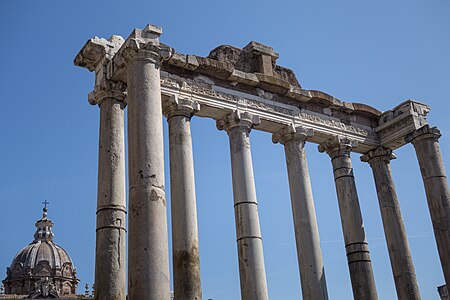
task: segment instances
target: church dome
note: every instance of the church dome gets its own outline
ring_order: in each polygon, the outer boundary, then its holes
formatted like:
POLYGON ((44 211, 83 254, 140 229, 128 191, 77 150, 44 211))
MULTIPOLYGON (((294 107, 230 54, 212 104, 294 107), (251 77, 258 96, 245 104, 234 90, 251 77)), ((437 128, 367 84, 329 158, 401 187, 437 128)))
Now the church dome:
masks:
POLYGON ((5 290, 6 294, 20 294, 18 295, 30 294, 35 288, 35 284, 41 280, 51 279, 59 295, 70 295, 76 293, 76 287, 79 281, 76 276, 76 270, 68 253, 61 247, 56 244, 53 240, 54 235, 52 231, 53 223, 47 216, 47 209, 45 206, 43 217, 36 222, 36 231, 32 242, 17 253, 7 271, 7 277, 3 282, 5 286, 5 290))

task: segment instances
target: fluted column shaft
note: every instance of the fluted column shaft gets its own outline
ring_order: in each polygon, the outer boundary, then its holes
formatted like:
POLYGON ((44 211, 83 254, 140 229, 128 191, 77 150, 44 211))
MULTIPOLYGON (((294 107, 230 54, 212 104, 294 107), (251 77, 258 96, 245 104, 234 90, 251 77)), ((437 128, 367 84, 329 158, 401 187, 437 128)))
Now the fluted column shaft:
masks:
POLYGON ((331 158, 333 168, 334 178, 337 194, 347 256, 354 298, 358 300, 378 299, 371 263, 368 245, 366 238, 353 172, 350 154, 352 147, 352 141, 345 138, 341 138, 336 141, 331 141, 319 146, 319 151, 322 152, 326 151, 331 158))
POLYGON ((427 200, 432 222, 436 241, 441 263, 447 287, 450 287, 450 192, 442 155, 439 144, 440 132, 437 128, 431 128, 427 125, 417 130, 407 137, 407 141, 411 141, 414 146, 419 164, 425 188, 427 200))
POLYGON ((194 174, 194 167, 190 126, 190 120, 192 116, 199 108, 198 103, 185 99, 169 99, 163 107, 164 113, 167 117, 169 125, 170 167, 171 197, 172 234, 173 264, 174 292, 175 299, 200 300, 202 296, 200 276, 200 265, 195 185, 194 174))
POLYGON ((115 299, 126 300, 126 210, 125 175, 124 110, 125 109, 124 96, 125 86, 119 83, 105 82, 103 87, 97 87, 89 96, 90 103, 100 105, 100 124, 98 170, 98 189, 97 202, 96 235, 95 280, 95 284, 98 290, 94 299, 104 300, 115 299))
MULTIPOLYGON (((128 291, 130 300, 155 300, 170 299, 170 284, 166 206, 166 201, 164 181, 164 160, 161 97, 160 78, 160 64, 159 41, 156 37, 145 45, 136 44, 142 40, 130 40, 135 43, 128 50, 127 80, 128 92, 128 133, 129 155, 129 226, 128 277, 129 281, 128 291)), ((154 37, 160 34, 157 29, 153 32, 150 32, 146 35, 154 37)))
POLYGON ((297 250, 297 254, 300 273, 302 292, 302 298, 311 300, 328 299, 328 297, 318 229, 311 186, 309 173, 304 146, 307 138, 312 135, 312 130, 307 130, 300 127, 296 128, 289 126, 276 133, 273 136, 273 141, 278 142, 284 145, 289 182, 293 217, 297 250))
POLYGON ((375 182, 380 209, 390 260, 396 288, 397 296, 399 300, 421 299, 407 237, 394 184, 391 171, 390 160, 396 158, 391 150, 381 147, 361 157, 361 160, 369 163, 372 169, 375 182))
POLYGON ((259 118, 246 113, 233 112, 224 119, 218 122, 218 128, 226 130, 229 136, 230 144, 235 217, 240 276, 241 296, 242 300, 264 300, 268 299, 268 295, 264 262, 263 249, 260 228, 252 161, 250 147, 250 141, 249 134, 253 125, 259 123, 259 118))

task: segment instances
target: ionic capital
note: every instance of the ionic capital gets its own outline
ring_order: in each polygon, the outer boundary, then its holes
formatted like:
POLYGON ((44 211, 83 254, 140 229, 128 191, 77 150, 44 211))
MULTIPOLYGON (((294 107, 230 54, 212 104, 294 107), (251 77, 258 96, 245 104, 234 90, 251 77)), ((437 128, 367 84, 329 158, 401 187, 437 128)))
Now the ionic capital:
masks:
POLYGON ((285 142, 292 140, 296 140, 304 144, 308 138, 313 136, 314 132, 313 133, 313 129, 306 128, 301 126, 295 126, 294 124, 290 124, 290 125, 284 127, 277 132, 272 135, 272 142, 275 143, 285 144, 285 142))
POLYGON ((350 156, 351 149, 357 146, 357 141, 349 139, 350 138, 340 136, 336 136, 323 143, 318 146, 318 151, 322 153, 325 152, 333 159, 336 157, 341 156, 350 156))
POLYGON ((169 119, 174 116, 184 116, 190 119, 194 114, 200 110, 200 104, 196 101, 190 99, 184 98, 179 98, 176 96, 172 96, 166 101, 162 102, 162 110, 167 119, 169 119))
POLYGON ((236 110, 231 113, 222 119, 217 121, 216 125, 219 130, 224 130, 228 132, 235 127, 239 127, 245 129, 248 133, 253 126, 259 125, 261 121, 260 120, 259 116, 253 115, 248 112, 243 112, 236 110))
POLYGON ((436 128, 438 127, 431 127, 428 125, 426 125, 412 132, 405 137, 405 141, 408 143, 410 142, 414 145, 418 142, 422 140, 431 140, 438 141, 441 136, 440 130, 436 128))
POLYGON ((170 59, 175 51, 174 49, 166 45, 160 43, 159 38, 162 33, 162 28, 154 25, 148 25, 143 29, 136 29, 133 31, 120 50, 114 60, 115 67, 119 69, 126 68, 127 64, 136 60, 146 60, 159 66, 162 61, 170 59))
POLYGON ((126 89, 126 85, 121 82, 116 82, 108 80, 103 80, 100 84, 95 86, 94 90, 88 94, 88 100, 91 105, 100 105, 104 100, 109 99, 113 99, 117 101, 123 101, 124 103, 127 95, 126 89))
POLYGON ((393 151, 387 148, 383 147, 378 147, 377 149, 370 151, 364 155, 359 158, 363 162, 368 162, 371 166, 374 161, 376 161, 380 160, 388 162, 393 159, 396 159, 396 155, 393 152, 393 151))

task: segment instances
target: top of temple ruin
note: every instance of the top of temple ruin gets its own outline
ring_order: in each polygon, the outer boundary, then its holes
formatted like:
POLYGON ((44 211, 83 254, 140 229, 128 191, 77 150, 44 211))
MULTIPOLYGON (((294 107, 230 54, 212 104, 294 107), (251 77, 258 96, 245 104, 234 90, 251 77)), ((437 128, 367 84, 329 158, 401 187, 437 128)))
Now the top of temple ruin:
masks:
POLYGON ((235 110, 248 111, 261 116, 261 124, 257 126, 259 130, 274 133, 291 123, 315 130, 315 135, 309 140, 319 144, 336 135, 342 135, 358 141, 359 145, 355 151, 365 153, 381 145, 394 150, 405 143, 404 137, 410 132, 427 124, 426 116, 430 108, 425 104, 412 100, 406 100, 395 108, 383 112, 367 104, 342 100, 322 91, 304 89, 291 69, 276 64, 279 55, 271 46, 252 41, 241 48, 229 45, 221 45, 213 49, 207 57, 177 52, 172 48, 160 42, 161 28, 154 25, 148 25, 142 29, 134 29, 126 40, 117 35, 107 39, 95 37, 87 42, 77 55, 74 61, 76 65, 96 72, 95 91, 109 90, 112 85, 104 83, 123 83, 126 88, 128 78, 126 72, 127 66, 135 54, 156 61, 160 70, 163 97, 176 97, 192 99, 200 103, 201 108, 197 116, 212 118, 218 120, 235 110))
POLYGON ((324 92, 316 90, 309 90, 303 89, 295 74, 291 69, 281 66, 276 63, 279 55, 272 47, 255 41, 252 41, 242 48, 226 45, 221 45, 213 49, 207 57, 203 57, 195 55, 188 55, 176 52, 163 65, 163 69, 171 73, 177 73, 177 70, 183 69, 185 73, 200 74, 226 82, 234 88, 239 90, 239 88, 248 91, 248 88, 258 89, 284 97, 289 98, 299 103, 307 103, 305 102, 317 103, 324 107, 328 107, 349 113, 357 113, 366 115, 377 119, 381 116, 382 112, 375 108, 364 103, 345 102, 324 92))
POLYGON ((293 71, 287 68, 282 67, 276 64, 279 54, 274 51, 272 47, 253 41, 252 41, 242 49, 227 45, 222 45, 217 47, 210 52, 207 59, 212 59, 227 64, 231 64, 235 70, 241 71, 247 73, 251 73, 274 77, 288 82, 292 85, 300 88, 301 87, 293 71))

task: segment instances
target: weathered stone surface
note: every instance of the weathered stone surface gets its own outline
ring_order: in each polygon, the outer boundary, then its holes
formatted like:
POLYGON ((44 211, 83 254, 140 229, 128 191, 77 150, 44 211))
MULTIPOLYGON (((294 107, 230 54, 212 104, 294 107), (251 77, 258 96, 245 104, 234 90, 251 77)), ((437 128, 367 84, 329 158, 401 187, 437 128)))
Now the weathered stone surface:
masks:
POLYGON ((278 93, 283 95, 287 93, 290 89, 290 85, 288 82, 274 76, 260 73, 255 73, 260 83, 259 86, 265 90, 275 93, 278 93))
POLYGON ((382 113, 378 110, 366 104, 360 103, 356 103, 354 102, 352 103, 353 107, 353 111, 355 112, 359 112, 373 117, 376 118, 380 117, 382 113))
POLYGON ((120 99, 108 98, 100 101, 100 125, 98 179, 97 214, 96 247, 95 272, 95 283, 97 288, 96 299, 126 299, 126 204, 125 181, 125 152, 124 129, 124 115, 125 103, 120 99))
POLYGON ((301 86, 298 81, 294 72, 290 69, 277 65, 275 65, 273 72, 274 76, 279 78, 290 83, 292 86, 301 88, 301 86))
POLYGON ((380 145, 393 150, 406 144, 405 137, 413 131, 422 127, 428 123, 426 117, 430 109, 427 105, 413 100, 407 100, 391 110, 385 112, 380 116, 379 125, 375 130, 380 138, 380 145))
POLYGON ((421 299, 413 264, 399 203, 395 189, 394 183, 391 172, 390 161, 396 158, 392 151, 385 148, 381 147, 361 157, 361 161, 369 163, 372 169, 376 186, 379 203, 387 245, 388 247, 391 265, 396 288, 398 300, 421 299))
POLYGON ((334 177, 338 199, 345 244, 354 298, 358 300, 378 299, 371 263, 368 245, 366 239, 364 227, 353 172, 352 163, 350 157, 351 149, 357 144, 347 138, 337 137, 324 144, 319 145, 319 152, 325 152, 330 156, 333 168, 334 177))
POLYGON ((436 128, 431 128, 427 125, 414 131, 406 137, 406 142, 411 142, 414 146, 419 164, 425 188, 427 200, 432 222, 437 246, 443 271, 447 286, 450 286, 450 215, 450 191, 439 143, 439 139, 441 136, 440 131, 436 128))
POLYGON ((272 47, 253 41, 243 48, 244 52, 250 53, 257 58, 257 64, 254 68, 256 72, 261 73, 268 76, 274 76, 274 68, 276 60, 279 56, 278 53, 275 53, 272 47))
POLYGON ((272 47, 253 41, 242 49, 227 45, 222 45, 212 50, 209 55, 208 58, 232 64, 236 70, 249 74, 258 73, 268 76, 272 76, 280 80, 281 83, 286 82, 293 86, 301 87, 293 71, 289 69, 276 65, 276 59, 280 56, 273 49, 272 47))
POLYGON ((188 99, 178 99, 172 98, 167 101, 163 102, 163 111, 167 118, 169 126, 170 168, 171 192, 172 236, 174 292, 176 299, 183 299, 202 300, 202 295, 200 277, 200 264, 198 234, 196 202, 194 172, 194 166, 192 150, 192 142, 190 128, 190 119, 199 109, 198 103, 188 99))
POLYGON ((128 244, 129 248, 128 257, 129 264, 128 271, 128 291, 130 300, 152 300, 169 299, 170 295, 167 223, 164 177, 164 162, 161 97, 159 65, 163 58, 169 58, 159 44, 160 29, 148 26, 145 30, 135 30, 115 57, 122 60, 125 65, 120 67, 126 68, 126 80, 128 88, 128 134, 129 156, 129 224, 128 244))
POLYGON ((301 102, 308 102, 312 97, 310 91, 302 89, 296 86, 292 86, 291 84, 289 91, 286 92, 286 95, 291 98, 293 98, 300 101, 301 102))
POLYGON ((88 102, 92 105, 101 105, 102 102, 109 99, 114 99, 118 101, 126 102, 126 94, 127 96, 126 87, 122 82, 115 82, 108 80, 103 80, 100 84, 95 86, 94 90, 88 94, 88 102))
POLYGON ((250 146, 250 141, 249 134, 253 125, 259 123, 259 118, 246 112, 243 113, 235 111, 222 120, 217 122, 217 127, 221 130, 225 130, 229 134, 232 169, 233 190, 238 253, 241 291, 241 299, 246 300, 261 299, 263 300, 268 299, 268 295, 261 234, 260 229, 256 195, 250 146))
POLYGON ((132 61, 141 60, 148 60, 155 64, 156 67, 159 71, 160 64, 164 61, 170 60, 175 52, 174 49, 164 44, 160 43, 159 38, 160 33, 162 30, 159 26, 149 25, 143 29, 134 29, 127 40, 123 44, 109 64, 107 70, 107 78, 116 81, 121 81, 128 83, 127 67, 131 64, 132 61))
POLYGON ((255 75, 256 74, 243 72, 236 69, 234 69, 232 74, 227 79, 231 81, 233 81, 247 85, 251 86, 255 86, 259 85, 259 81, 257 76, 255 75))
POLYGON ((299 127, 292 126, 283 127, 278 133, 273 135, 272 139, 274 143, 278 142, 284 145, 289 180, 291 200, 294 223, 298 262, 299 264, 302 293, 302 298, 312 300, 328 299, 327 289, 318 229, 308 168, 304 146, 307 138, 313 135, 312 130, 299 127))
POLYGON ((125 161, 124 116, 126 87, 122 82, 115 82, 107 79, 107 66, 124 42, 123 38, 119 36, 113 36, 109 39, 100 39, 96 37, 88 41, 75 58, 74 64, 96 72, 96 78, 94 90, 89 94, 88 99, 92 105, 99 105, 100 111, 99 155, 98 176, 98 185, 96 227, 95 281, 98 288, 96 299, 105 300, 109 299, 126 300, 126 235, 125 161))
MULTIPOLYGON (((167 97, 178 97, 182 98, 188 95, 197 101, 202 105, 202 111, 198 116, 213 118, 217 120, 223 118, 225 113, 235 107, 242 107, 253 114, 260 115, 264 121, 257 128, 263 131, 273 133, 288 125, 293 121, 313 130, 317 133, 309 140, 314 143, 325 143, 330 136, 341 134, 345 135, 354 140, 358 141, 358 147, 352 150, 363 154, 379 146, 378 138, 373 130, 373 126, 377 125, 378 121, 366 116, 361 116, 362 120, 357 120, 355 116, 349 116, 341 109, 313 105, 309 103, 306 109, 298 100, 294 99, 288 103, 280 102, 277 95, 256 87, 255 91, 256 95, 230 89, 229 85, 225 87, 220 86, 220 81, 213 82, 210 78, 202 75, 203 77, 188 78, 162 71, 162 92, 167 97), (308 110, 312 105, 313 110, 308 110), (325 108, 329 110, 325 113, 325 108)), ((298 97, 306 98, 311 96, 307 90, 292 90, 301 93, 298 97)))
POLYGON ((172 65, 180 68, 184 68, 186 66, 187 62, 187 55, 175 52, 172 56, 168 61, 168 63, 172 65))
POLYGON ((222 62, 207 58, 196 56, 196 59, 198 63, 199 64, 197 69, 196 70, 201 73, 208 75, 213 75, 218 78, 227 79, 233 73, 233 69, 234 69, 233 65, 227 62, 222 62))
POLYGON ((107 39, 95 37, 87 41, 87 42, 80 51, 77 55, 74 60, 74 65, 86 68, 90 71, 97 71, 97 68, 103 66, 106 60, 111 60, 114 55, 124 42, 123 38, 114 34, 111 38, 107 39))

